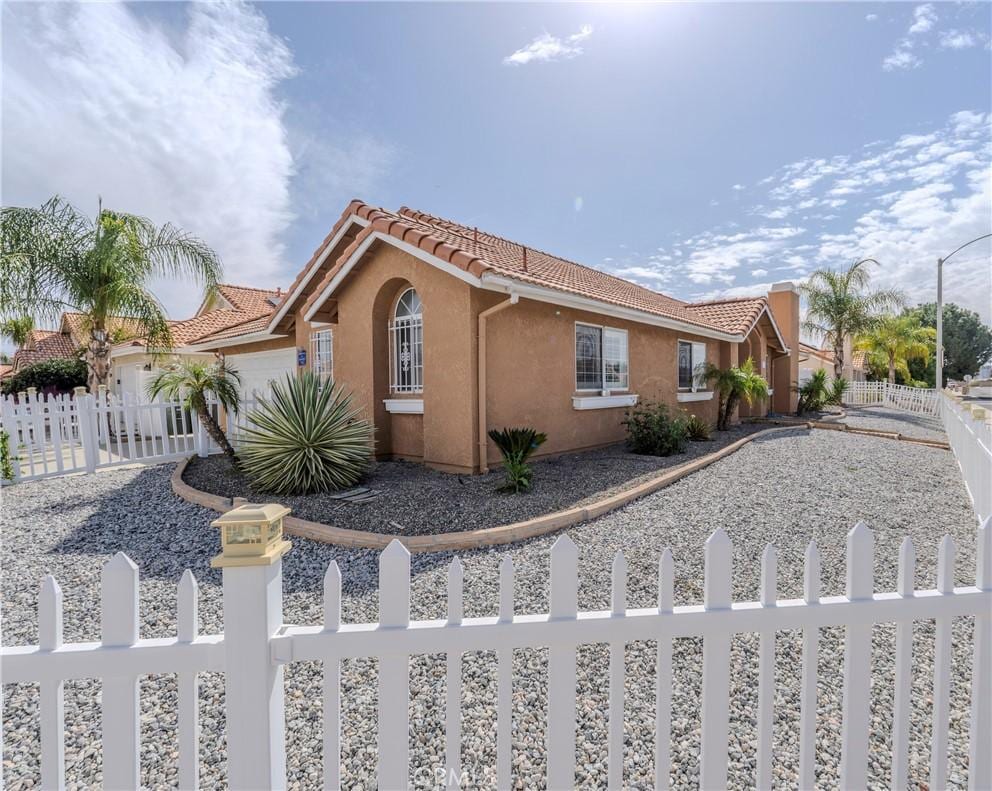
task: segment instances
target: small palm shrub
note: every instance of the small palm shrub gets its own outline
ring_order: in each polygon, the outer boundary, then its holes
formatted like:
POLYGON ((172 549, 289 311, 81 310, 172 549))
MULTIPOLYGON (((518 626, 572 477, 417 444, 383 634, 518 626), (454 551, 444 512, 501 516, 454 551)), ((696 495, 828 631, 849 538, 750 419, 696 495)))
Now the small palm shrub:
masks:
POLYGON ((654 404, 644 403, 627 412, 624 422, 627 432, 627 446, 633 453, 657 456, 667 456, 685 452, 688 439, 688 422, 685 417, 670 415, 667 405, 660 403, 654 404))
POLYGON ((350 487, 359 480, 370 464, 374 443, 372 426, 352 404, 352 395, 330 382, 322 384, 320 378, 308 371, 298 377, 290 374, 281 382, 273 382, 270 398, 258 398, 258 408, 249 414, 238 454, 242 469, 256 489, 277 494, 306 494, 350 487))
POLYGON ((710 424, 698 416, 693 414, 689 414, 686 419, 686 428, 688 439, 692 441, 709 441, 711 434, 711 428, 710 424))
POLYGON ((821 410, 830 396, 830 389, 826 382, 826 372, 823 368, 813 372, 812 377, 799 388, 798 414, 803 414, 807 412, 821 410))
POLYGON ((843 395, 847 388, 848 384, 841 376, 832 380, 826 400, 827 404, 835 406, 841 406, 843 402, 843 395))
POLYGON ((489 431, 488 435, 500 451, 503 458, 503 464, 508 480, 498 491, 517 493, 529 490, 532 486, 533 470, 527 461, 534 451, 547 440, 546 434, 537 432, 531 428, 505 428, 498 431, 494 429, 489 431))

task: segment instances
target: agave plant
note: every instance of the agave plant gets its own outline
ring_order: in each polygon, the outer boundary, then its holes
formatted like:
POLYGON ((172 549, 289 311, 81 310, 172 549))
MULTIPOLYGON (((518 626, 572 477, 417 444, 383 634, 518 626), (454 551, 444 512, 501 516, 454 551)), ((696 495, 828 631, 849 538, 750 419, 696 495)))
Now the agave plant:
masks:
POLYGON ((487 433, 503 455, 503 465, 507 475, 507 482, 499 491, 516 493, 529 490, 532 485, 533 470, 526 461, 539 446, 547 440, 546 434, 537 432, 530 428, 508 428, 498 431, 494 429, 487 433))
POLYGON ((372 424, 361 416, 361 410, 352 406, 352 395, 330 382, 323 382, 309 370, 300 377, 288 374, 283 382, 273 382, 271 398, 258 398, 258 408, 249 414, 239 453, 242 469, 257 489, 278 494, 303 494, 341 489, 354 485, 369 466, 374 445, 372 424))

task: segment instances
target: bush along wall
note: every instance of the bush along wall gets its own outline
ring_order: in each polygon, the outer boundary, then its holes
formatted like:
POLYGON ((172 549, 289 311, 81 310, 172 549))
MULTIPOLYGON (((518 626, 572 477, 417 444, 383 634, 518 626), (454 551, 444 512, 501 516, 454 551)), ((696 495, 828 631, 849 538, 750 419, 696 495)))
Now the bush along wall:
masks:
POLYGON ((2 393, 6 395, 13 394, 34 387, 41 391, 62 393, 71 392, 75 387, 87 385, 87 367, 84 360, 76 358, 58 358, 44 361, 30 365, 22 369, 3 383, 2 393))

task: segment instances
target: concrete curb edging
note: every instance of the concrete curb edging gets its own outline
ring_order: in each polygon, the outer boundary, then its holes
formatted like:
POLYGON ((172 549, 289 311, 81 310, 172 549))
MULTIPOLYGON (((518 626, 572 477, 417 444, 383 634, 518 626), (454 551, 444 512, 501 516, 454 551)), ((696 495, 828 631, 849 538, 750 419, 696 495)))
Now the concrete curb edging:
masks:
MULTIPOLYGON (((673 484, 682 478, 728 456, 755 439, 779 432, 805 427, 805 423, 760 430, 708 455, 668 470, 657 477, 588 505, 551 513, 521 522, 476 530, 421 536, 402 536, 339 528, 290 516, 284 519, 284 529, 286 533, 344 547, 383 550, 394 539, 399 540, 412 553, 466 550, 514 542, 539 536, 592 519, 673 484)), ((173 492, 186 501, 223 513, 232 507, 230 498, 203 492, 184 482, 181 476, 192 457, 178 463, 170 478, 173 492)))

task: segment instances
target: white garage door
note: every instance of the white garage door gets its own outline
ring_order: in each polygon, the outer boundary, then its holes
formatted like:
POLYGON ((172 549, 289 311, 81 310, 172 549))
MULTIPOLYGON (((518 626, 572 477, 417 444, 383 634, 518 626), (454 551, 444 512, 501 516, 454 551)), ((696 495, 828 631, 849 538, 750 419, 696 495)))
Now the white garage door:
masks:
POLYGON ((254 389, 266 395, 269 390, 269 383, 273 380, 283 380, 287 373, 294 373, 296 366, 296 348, 289 348, 262 352, 231 355, 226 355, 225 362, 239 373, 241 380, 241 387, 244 392, 251 393, 254 389))

